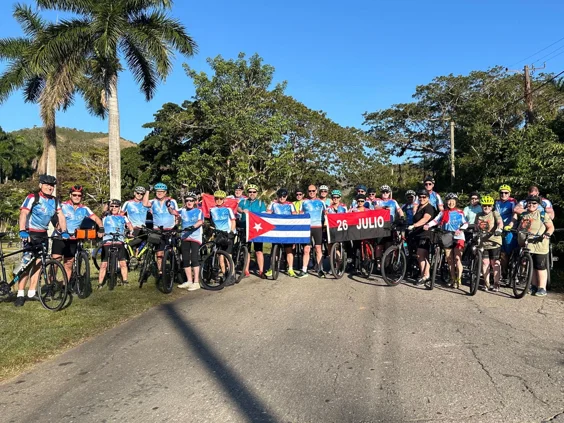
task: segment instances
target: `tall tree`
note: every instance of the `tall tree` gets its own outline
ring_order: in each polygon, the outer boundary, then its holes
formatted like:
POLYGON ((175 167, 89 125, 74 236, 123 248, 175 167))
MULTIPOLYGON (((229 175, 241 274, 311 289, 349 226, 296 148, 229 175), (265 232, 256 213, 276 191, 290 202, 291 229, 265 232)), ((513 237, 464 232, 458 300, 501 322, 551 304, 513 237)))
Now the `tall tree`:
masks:
POLYGON ((196 44, 179 21, 170 17, 165 13, 172 8, 172 0, 36 0, 39 6, 78 14, 80 17, 64 20, 50 28, 43 44, 43 50, 36 56, 39 62, 44 55, 57 55, 62 61, 66 56, 79 53, 93 62, 93 73, 102 81, 109 115, 109 148, 110 194, 112 198, 121 198, 120 131, 118 97, 118 75, 124 68, 120 62, 123 57, 148 101, 154 97, 158 80, 164 80, 171 71, 173 49, 187 56, 193 55, 196 49, 196 44))

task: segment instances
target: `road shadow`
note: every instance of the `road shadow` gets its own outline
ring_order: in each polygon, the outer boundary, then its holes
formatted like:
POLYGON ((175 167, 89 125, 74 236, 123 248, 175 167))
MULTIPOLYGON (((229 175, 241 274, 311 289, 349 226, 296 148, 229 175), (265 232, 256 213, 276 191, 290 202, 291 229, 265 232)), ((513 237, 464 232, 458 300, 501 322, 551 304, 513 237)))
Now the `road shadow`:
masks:
POLYGON ((368 278, 365 278, 358 275, 350 274, 351 273, 347 274, 348 279, 356 283, 357 283, 378 287, 390 287, 383 279, 376 277, 372 275, 368 278))
POLYGON ((194 328, 191 327, 176 310, 174 304, 166 304, 161 306, 161 310, 165 312, 166 317, 172 322, 173 326, 181 335, 186 347, 197 355, 209 370, 209 374, 217 380, 245 416, 249 422, 278 422, 273 414, 269 411, 267 406, 245 386, 245 383, 232 371, 227 366, 208 344, 203 339, 194 328))

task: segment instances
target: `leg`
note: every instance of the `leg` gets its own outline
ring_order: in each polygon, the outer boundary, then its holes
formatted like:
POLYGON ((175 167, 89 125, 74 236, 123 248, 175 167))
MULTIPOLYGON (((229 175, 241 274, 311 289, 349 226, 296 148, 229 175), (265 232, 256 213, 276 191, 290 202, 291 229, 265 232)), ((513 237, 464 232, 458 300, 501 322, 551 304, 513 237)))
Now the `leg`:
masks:
POLYGON ((119 263, 121 273, 123 282, 126 283, 128 280, 128 271, 127 264, 126 260, 120 260, 119 263))
POLYGON ((489 276, 490 271, 489 269, 490 265, 490 261, 488 253, 488 250, 484 250, 484 257, 482 261, 482 273, 484 277, 484 282, 486 290, 489 289, 490 285, 490 274, 489 276))
POLYGON ((106 274, 107 266, 107 261, 105 261, 101 263, 99 271, 99 278, 98 285, 101 286, 104 280, 106 274))
POLYGON ((457 287, 460 287, 461 283, 463 269, 462 264, 462 259, 463 247, 461 248, 455 248, 454 251, 454 260, 456 271, 456 283, 457 287))
POLYGON ((452 286, 455 284, 456 276, 455 268, 454 253, 453 255, 454 248, 446 249, 445 247, 444 251, 445 253, 445 257, 447 261, 450 277, 450 281, 448 285, 448 286, 452 286))
POLYGON ((286 245, 285 248, 286 257, 289 271, 290 269, 293 270, 293 262, 294 258, 293 253, 293 246, 291 245, 286 245))
POLYGON ((305 245, 304 244, 303 253, 304 251, 303 256, 302 271, 307 272, 307 269, 310 257, 311 245, 309 244, 305 245))
POLYGON ((67 278, 70 282, 71 277, 72 269, 74 261, 74 257, 65 257, 64 261, 64 265, 67 276, 67 278))

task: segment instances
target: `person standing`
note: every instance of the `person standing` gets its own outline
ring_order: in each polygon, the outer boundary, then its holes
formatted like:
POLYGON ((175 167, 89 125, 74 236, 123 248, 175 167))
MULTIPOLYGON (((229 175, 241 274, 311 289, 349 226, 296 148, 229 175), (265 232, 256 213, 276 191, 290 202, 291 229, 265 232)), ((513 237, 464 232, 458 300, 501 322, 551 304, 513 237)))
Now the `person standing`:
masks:
MULTIPOLYGON (((253 184, 249 184, 247 187, 248 198, 244 199, 240 201, 237 210, 242 215, 241 220, 242 226, 245 226, 248 213, 250 212, 257 213, 266 213, 266 205, 263 200, 258 199, 258 187, 253 184)), ((249 250, 253 246, 259 271, 259 277, 262 279, 267 279, 266 275, 264 271, 264 266, 263 243, 257 242, 249 243, 249 250)), ((245 271, 245 276, 249 276, 250 262, 248 259, 245 271)))
MULTIPOLYGON (((287 200, 288 194, 288 190, 284 188, 280 188, 276 193, 277 197, 267 208, 267 213, 279 215, 290 215, 297 214, 293 204, 287 200)), ((284 244, 283 246, 285 250, 288 267, 288 276, 292 277, 296 277, 293 266, 294 262, 293 248, 293 244, 284 244)), ((272 268, 265 275, 271 278, 272 274, 272 268)))
MULTIPOLYGON (((322 257, 323 221, 323 216, 326 208, 324 202, 317 197, 317 189, 315 185, 309 185, 308 190, 308 199, 304 200, 302 207, 302 213, 310 215, 311 235, 316 254, 316 266, 319 278, 325 278, 325 274, 323 270, 322 261, 322 257)), ((303 261, 302 270, 296 275, 300 278, 308 277, 307 269, 309 261, 311 249, 311 244, 304 245, 303 261)))

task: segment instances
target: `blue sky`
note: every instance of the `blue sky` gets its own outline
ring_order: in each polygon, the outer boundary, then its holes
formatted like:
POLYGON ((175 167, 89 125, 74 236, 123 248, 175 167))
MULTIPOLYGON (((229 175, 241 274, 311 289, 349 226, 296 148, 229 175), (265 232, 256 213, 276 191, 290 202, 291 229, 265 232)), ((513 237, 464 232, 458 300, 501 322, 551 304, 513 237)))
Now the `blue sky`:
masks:
MULTIPOLYGON (((277 1, 259 0, 216 0, 198 1, 176 0, 171 14, 182 21, 199 46, 199 53, 193 58, 176 57, 174 70, 150 103, 146 102, 127 71, 120 75, 119 92, 122 137, 138 142, 149 132, 140 125, 152 121, 153 114, 166 102, 180 103, 194 94, 192 81, 185 76, 181 64, 185 62, 198 71, 208 71, 206 57, 221 55, 226 58, 235 58, 240 51, 249 56, 256 52, 276 68, 275 80, 288 82, 287 93, 314 110, 325 110, 330 118, 344 126, 359 126, 363 123, 362 113, 387 108, 392 104, 409 101, 416 85, 428 83, 435 76, 449 74, 466 74, 472 70, 483 69, 496 65, 523 67, 524 59, 564 36, 561 24, 564 13, 564 1, 520 1, 470 0, 442 1, 294 0, 277 1)), ((7 131, 41 124, 37 106, 25 104, 20 93, 16 93, 0 107, 0 126, 7 131)), ((78 100, 69 111, 57 114, 57 125, 107 133, 107 123, 89 115, 78 100)), ((10 0, 0 0, 0 37, 19 36, 19 25, 10 18, 14 2, 10 0)), ((547 72, 564 71, 564 54, 547 61, 547 72)), ((564 53, 564 40, 526 61, 530 63, 548 53, 564 53)), ((55 19, 57 14, 49 13, 47 17, 55 19)))

